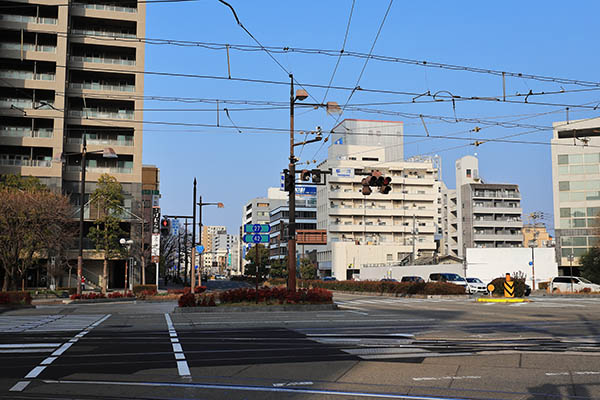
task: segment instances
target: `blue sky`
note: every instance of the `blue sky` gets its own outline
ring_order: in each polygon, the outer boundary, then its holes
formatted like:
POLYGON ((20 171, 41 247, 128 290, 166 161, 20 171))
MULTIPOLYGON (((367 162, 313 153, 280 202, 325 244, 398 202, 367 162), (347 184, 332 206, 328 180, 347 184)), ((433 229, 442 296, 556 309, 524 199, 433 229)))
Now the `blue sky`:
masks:
MULTIPOLYGON (((483 2, 479 1, 433 1, 412 2, 394 1, 372 54, 596 82, 600 55, 593 30, 600 7, 598 2, 530 1, 483 2)), ((264 131, 156 124, 160 122, 215 125, 217 116, 214 104, 145 100, 144 163, 157 165, 161 170, 161 206, 167 214, 191 214, 193 177, 198 178, 198 192, 204 200, 225 202, 225 209, 204 208, 204 225, 226 225, 231 234, 237 232, 241 219, 241 208, 248 199, 266 194, 266 187, 279 185, 279 173, 287 164, 290 137, 284 132, 264 131)), ((451 149, 470 140, 406 138, 405 156, 436 153, 442 157, 444 182, 454 188, 454 162, 458 157, 478 153, 481 176, 487 181, 520 184, 524 213, 542 211, 549 215, 548 224, 552 225, 552 198, 550 145, 495 143, 451 149)), ((230 0, 244 26, 265 46, 340 50, 353 0, 307 1, 252 1, 230 0)), ((146 37, 151 38, 248 45, 256 44, 236 23, 231 11, 217 0, 201 0, 192 2, 147 4, 146 37)), ((420 93, 444 91, 461 96, 502 96, 502 79, 496 76, 370 60, 358 85, 363 88, 420 93)), ((565 107, 477 101, 457 101, 455 111, 451 102, 410 104, 412 97, 390 94, 355 92, 348 104, 403 102, 408 103, 368 106, 378 110, 440 116, 508 121, 547 126, 565 119, 565 107)), ((228 100, 289 101, 289 86, 219 80, 145 75, 145 95, 228 100)), ((201 47, 146 44, 146 71, 219 76, 227 77, 226 50, 212 50, 201 47)), ((356 0, 345 50, 368 53, 389 3, 385 0, 356 0)), ((273 55, 301 83, 328 85, 337 57, 289 52, 273 55)), ((288 76, 265 52, 230 51, 232 77, 289 82, 288 76)), ((255 106, 228 104, 231 118, 236 126, 289 128, 289 109, 233 110, 255 106)), ((529 131, 523 128, 488 127, 477 133, 467 133, 478 123, 454 123, 426 120, 430 135, 471 137, 495 138, 529 131)), ((506 94, 579 89, 584 87, 510 77, 506 81, 506 94)), ((326 133, 334 126, 337 119, 320 110, 297 109, 296 129, 311 130, 320 125, 326 133)), ((426 135, 420 119, 346 110, 341 118, 403 120, 405 135, 426 135)), ((332 84, 354 88, 365 60, 343 56, 332 84)), ((600 93, 595 90, 534 97, 539 102, 578 105, 600 101, 600 93)), ((303 150, 300 161, 325 158, 326 148, 314 143, 303 150)), ((549 142, 552 131, 541 131, 511 138, 524 141, 549 142)), ((350 91, 330 89, 326 100, 346 104, 350 91)), ((598 111, 571 107, 570 119, 598 116, 598 111)), ((322 101, 326 89, 308 88, 309 94, 322 101)), ((233 125, 224 112, 220 111, 220 125, 233 125)))

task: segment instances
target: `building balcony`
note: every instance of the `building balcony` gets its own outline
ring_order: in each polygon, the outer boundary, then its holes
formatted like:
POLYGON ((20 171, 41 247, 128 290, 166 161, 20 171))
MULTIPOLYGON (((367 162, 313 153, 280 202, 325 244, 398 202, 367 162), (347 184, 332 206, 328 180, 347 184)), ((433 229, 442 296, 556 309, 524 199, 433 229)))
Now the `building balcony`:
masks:
POLYGON ((82 63, 86 62, 91 63, 109 64, 116 65, 135 66, 137 61, 133 59, 119 58, 102 57, 86 56, 70 56, 70 61, 77 63, 77 62, 82 63))
POLYGON ((101 36, 105 37, 124 38, 129 38, 136 39, 136 33, 124 32, 110 31, 97 29, 93 30, 87 29, 72 29, 72 33, 75 35, 86 36, 101 36))
POLYGON ((74 2, 73 6, 84 9, 97 10, 115 12, 123 12, 133 14, 138 13, 137 8, 133 7, 128 7, 118 6, 106 4, 97 4, 99 3, 94 4, 74 2))
POLYGON ((503 234, 495 233, 487 234, 475 233, 473 236, 475 242, 480 241, 487 241, 485 242, 494 241, 499 241, 522 242, 523 238, 522 234, 503 234))
MULTIPOLYGON (((121 146, 134 146, 134 140, 132 136, 122 136, 124 137, 110 138, 87 138, 86 141, 88 145, 98 145, 121 146)), ((78 137, 67 137, 67 144, 82 145, 82 138, 78 137)))
POLYGON ((35 160, 27 159, 17 158, 13 155, 4 154, 0 154, 0 166, 9 167, 37 167, 48 168, 52 167, 52 161, 49 159, 43 160, 33 159, 35 160))
MULTIPOLYGON (((86 171, 90 173, 96 173, 100 174, 105 173, 114 174, 112 173, 125 174, 131 174, 133 171, 133 167, 120 167, 116 166, 112 167, 91 167, 86 167, 86 171)), ((69 165, 64 168, 66 168, 66 172, 73 173, 81 173, 81 167, 74 165, 69 165)))
POLYGON ((53 138, 53 129, 32 129, 28 127, 4 126, 0 126, 0 136, 5 137, 39 138, 53 138))
POLYGON ((477 205, 473 205, 473 212, 476 213, 487 214, 491 213, 502 214, 515 214, 522 215, 522 208, 518 207, 504 206, 496 206, 490 205, 492 206, 484 205, 485 206, 477 205))
POLYGON ((58 18, 42 17, 38 17, 22 15, 4 14, 0 14, 0 21, 26 23, 44 24, 51 25, 58 25, 58 18))
POLYGON ((9 108, 9 109, 13 106, 24 109, 38 109, 44 107, 50 109, 54 104, 54 100, 44 100, 41 102, 36 102, 26 98, 14 98, 0 97, 0 108, 9 108))
POLYGON ((95 108, 85 108, 80 110, 71 109, 68 113, 69 117, 82 118, 90 118, 88 117, 97 118, 113 119, 130 120, 134 120, 134 111, 130 110, 107 110, 95 108))
POLYGON ((69 89, 73 89, 101 91, 106 91, 129 92, 135 92, 135 85, 123 84, 112 84, 96 82, 69 82, 69 89))
POLYGON ((29 71, 15 70, 0 70, 0 78, 12 79, 27 80, 50 81, 55 81, 55 73, 34 73, 29 71))
POLYGON ((48 45, 38 45, 26 43, 22 45, 19 43, 2 42, 4 43, 0 43, 0 50, 32 51, 39 52, 52 53, 56 53, 56 46, 48 45))
POLYGON ((522 220, 483 220, 473 219, 471 224, 475 227, 522 227, 522 220))

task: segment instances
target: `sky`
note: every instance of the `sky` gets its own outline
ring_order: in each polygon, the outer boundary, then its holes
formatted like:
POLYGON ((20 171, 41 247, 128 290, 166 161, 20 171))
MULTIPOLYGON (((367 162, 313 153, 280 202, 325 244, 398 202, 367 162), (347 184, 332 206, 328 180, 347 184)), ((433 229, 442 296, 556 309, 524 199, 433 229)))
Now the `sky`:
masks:
MULTIPOLYGON (((261 45, 279 48, 334 50, 328 55, 286 50, 269 54, 259 48, 241 52, 235 45, 257 46, 256 42, 238 25, 231 10, 217 0, 195 0, 184 2, 147 4, 146 38, 163 40, 146 44, 143 164, 157 164, 161 172, 162 214, 192 215, 192 179, 198 179, 198 192, 205 202, 224 202, 225 208, 203 207, 203 225, 225 225, 230 233, 236 233, 241 223, 243 205, 253 197, 265 196, 268 187, 279 186, 279 174, 289 161, 289 72, 293 73, 297 84, 325 86, 306 86, 311 104, 334 101, 347 108, 340 117, 329 115, 322 109, 296 107, 296 129, 309 131, 320 125, 326 135, 343 118, 394 120, 404 122, 405 157, 438 154, 442 159, 443 180, 449 188, 455 188, 454 163, 460 156, 478 154, 481 178, 490 183, 515 183, 521 187, 523 214, 543 211, 550 229, 553 223, 550 129, 552 122, 565 120, 568 105, 570 120, 599 116, 600 111, 577 106, 600 103, 598 88, 508 76, 505 83, 508 102, 455 99, 454 106, 449 96, 503 98, 502 76, 380 60, 341 56, 332 84, 346 89, 327 89, 346 36, 345 51, 404 59, 472 67, 533 75, 597 82, 600 54, 593 29, 600 7, 599 2, 529 1, 484 2, 480 1, 399 1, 375 0, 284 1, 280 0, 229 0, 241 23, 261 45), (477 140, 507 137, 519 143, 486 142, 476 147, 470 144, 477 140), (484 121, 513 122, 537 127, 485 126, 484 121), (414 93, 429 93, 447 101, 435 102, 431 96, 423 96, 413 101, 414 93), (233 100, 283 103, 274 105, 232 103, 233 100), (222 44, 234 46, 229 52, 231 81, 228 76, 227 52, 222 44), (239 78, 276 82, 280 84, 240 81, 239 78), (563 93, 525 97, 529 93, 565 92, 563 93), (431 137, 427 136, 419 115, 432 116, 423 118, 431 137), (187 41, 189 46, 175 45, 172 41, 187 41), (378 91, 349 90, 357 86, 378 91)), ((300 162, 325 159, 328 150, 318 142, 301 149, 300 162)))

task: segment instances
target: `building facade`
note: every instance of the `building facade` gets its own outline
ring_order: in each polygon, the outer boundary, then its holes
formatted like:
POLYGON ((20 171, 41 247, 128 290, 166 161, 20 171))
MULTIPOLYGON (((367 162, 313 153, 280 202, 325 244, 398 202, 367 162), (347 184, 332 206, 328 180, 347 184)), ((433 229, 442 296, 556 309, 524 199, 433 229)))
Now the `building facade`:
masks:
POLYGON ((464 258, 465 249, 474 248, 522 247, 523 240, 522 229, 523 224, 522 219, 521 197, 518 185, 510 184, 496 184, 484 183, 479 174, 478 158, 472 156, 466 156, 456 161, 456 189, 443 189, 443 218, 444 254, 464 258))
MULTIPOLYGON (((126 210, 139 212, 135 205, 141 203, 143 94, 144 43, 129 39, 145 36, 145 4, 136 2, 120 6, 101 0, 86 0, 68 3, 58 0, 26 0, 17 2, 4 1, 0 16, 0 116, 0 174, 11 173, 37 177, 50 187, 72 196, 73 203, 79 206, 82 143, 85 134, 87 145, 86 204, 101 174, 108 173, 116 177, 124 189, 126 210), (119 156, 115 159, 104 158, 100 152, 109 146, 119 156)), ((86 240, 84 256, 84 273, 90 284, 97 281, 100 262, 90 242, 86 240)), ((124 268, 124 262, 115 262, 111 267, 109 286, 120 286, 123 274, 113 268, 124 268)), ((91 221, 90 209, 86 206, 84 235, 88 232, 91 221)))
POLYGON ((557 260, 560 267, 568 268, 571 263, 575 266, 579 266, 579 258, 600 243, 599 217, 600 211, 600 153, 597 148, 600 144, 600 118, 577 121, 559 122, 554 123, 553 138, 551 142, 553 195, 554 205, 554 223, 556 240, 557 260))
POLYGON ((523 227, 523 247, 533 247, 540 248, 553 247, 555 246, 555 242, 554 238, 550 235, 544 223, 538 223, 534 224, 525 224, 523 227))
POLYGON ((327 244, 317 255, 320 275, 332 275, 339 279, 359 278, 362 266, 373 263, 410 262, 421 256, 432 256, 437 250, 436 235, 441 217, 441 196, 436 159, 424 157, 402 160, 402 122, 396 122, 351 120, 351 125, 345 121, 340 125, 345 129, 329 148, 327 160, 318 167, 329 172, 326 185, 318 187, 317 202, 317 229, 327 230, 327 244), (385 194, 379 193, 375 186, 371 195, 363 195, 361 180, 376 170, 391 179, 392 192, 385 194), (349 144, 361 133, 374 129, 368 136, 372 141, 363 141, 359 144, 349 144), (379 124, 392 131, 383 135, 385 129, 370 128, 379 124))
MULTIPOLYGON (((270 224, 271 228, 269 245, 270 259, 273 260, 286 258, 288 254, 287 244, 289 235, 288 231, 289 223, 289 207, 286 205, 272 209, 270 213, 270 224)), ((296 232, 304 230, 315 231, 317 224, 317 217, 316 198, 314 199, 296 199, 296 232)), ((297 257, 302 257, 306 254, 318 249, 318 245, 297 244, 296 249, 297 257)))
POLYGON ((213 251, 213 242, 215 235, 222 233, 226 233, 226 226, 212 226, 202 225, 201 241, 201 245, 205 248, 201 256, 202 260, 202 264, 204 268, 211 268, 213 265, 213 261, 217 261, 213 251))

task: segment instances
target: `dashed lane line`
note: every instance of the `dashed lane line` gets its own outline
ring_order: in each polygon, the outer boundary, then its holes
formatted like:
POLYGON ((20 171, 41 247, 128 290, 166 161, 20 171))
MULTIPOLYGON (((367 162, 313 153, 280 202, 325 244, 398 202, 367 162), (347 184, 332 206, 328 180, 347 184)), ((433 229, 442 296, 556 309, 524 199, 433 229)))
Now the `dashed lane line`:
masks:
MULTIPOLYGON (((51 364, 61 355, 80 339, 111 316, 111 314, 107 314, 86 327, 80 332, 72 338, 63 344, 51 354, 51 356, 45 359, 37 366, 32 369, 23 379, 32 379, 36 378, 51 364)), ((16 383, 9 391, 16 392, 21 392, 27 387, 30 382, 22 380, 16 383)))
POLYGON ((164 313, 165 317, 168 328, 173 351, 177 365, 179 376, 186 378, 191 378, 191 373, 189 367, 185 358, 182 347, 177 336, 177 333, 174 327, 171 319, 168 313, 164 313))

